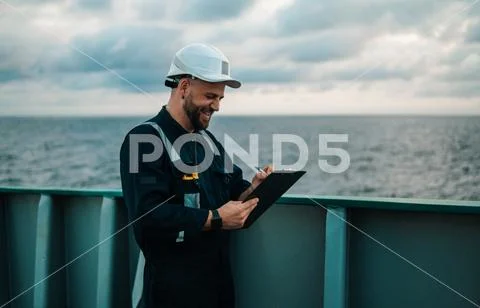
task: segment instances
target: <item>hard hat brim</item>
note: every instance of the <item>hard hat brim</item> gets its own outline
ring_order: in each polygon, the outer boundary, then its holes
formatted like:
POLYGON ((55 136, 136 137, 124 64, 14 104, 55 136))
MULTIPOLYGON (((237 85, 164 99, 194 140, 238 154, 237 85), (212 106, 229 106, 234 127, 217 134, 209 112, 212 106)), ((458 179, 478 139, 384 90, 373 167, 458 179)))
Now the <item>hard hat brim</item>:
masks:
POLYGON ((228 75, 203 75, 201 76, 197 75, 193 75, 179 70, 175 68, 175 70, 171 70, 170 74, 167 75, 166 78, 174 78, 175 76, 184 75, 190 75, 201 80, 212 83, 223 83, 228 86, 232 88, 240 88, 241 86, 241 82, 233 78, 228 75))
POLYGON ((213 83, 223 83, 228 86, 232 88, 240 88, 241 86, 241 82, 233 78, 228 75, 204 75, 200 76, 194 76, 202 80, 213 83))

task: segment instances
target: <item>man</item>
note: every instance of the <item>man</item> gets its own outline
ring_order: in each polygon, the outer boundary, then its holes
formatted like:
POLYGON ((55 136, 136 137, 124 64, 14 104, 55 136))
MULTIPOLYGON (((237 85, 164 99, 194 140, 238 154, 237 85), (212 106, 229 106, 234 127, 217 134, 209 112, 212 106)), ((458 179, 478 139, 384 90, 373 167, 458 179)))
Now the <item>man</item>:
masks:
POLYGON ((212 115, 219 110, 225 87, 239 88, 241 84, 230 76, 229 61, 221 51, 212 46, 204 44, 191 44, 175 53, 165 84, 172 89, 169 101, 156 116, 132 129, 125 138, 120 151, 120 166, 123 192, 136 240, 145 257, 144 281, 141 305, 145 307, 234 307, 234 291, 229 258, 229 231, 241 228, 249 214, 258 203, 258 198, 242 202, 272 171, 272 166, 267 166, 253 178, 251 184, 243 178, 241 169, 232 163, 222 146, 207 129, 212 115), (139 138, 152 135, 160 139, 163 151, 159 159, 151 161, 144 156, 155 152, 155 142, 138 142, 139 138), (186 142, 177 143, 180 139, 186 142))

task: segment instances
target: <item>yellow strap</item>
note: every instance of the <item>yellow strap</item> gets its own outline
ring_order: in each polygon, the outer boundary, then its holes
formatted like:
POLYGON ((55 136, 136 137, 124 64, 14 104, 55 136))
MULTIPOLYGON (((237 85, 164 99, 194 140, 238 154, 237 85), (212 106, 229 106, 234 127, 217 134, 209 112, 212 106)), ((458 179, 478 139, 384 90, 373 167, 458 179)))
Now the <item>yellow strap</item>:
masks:
POLYGON ((199 176, 197 172, 195 172, 190 175, 183 175, 182 180, 192 180, 199 179, 199 176))

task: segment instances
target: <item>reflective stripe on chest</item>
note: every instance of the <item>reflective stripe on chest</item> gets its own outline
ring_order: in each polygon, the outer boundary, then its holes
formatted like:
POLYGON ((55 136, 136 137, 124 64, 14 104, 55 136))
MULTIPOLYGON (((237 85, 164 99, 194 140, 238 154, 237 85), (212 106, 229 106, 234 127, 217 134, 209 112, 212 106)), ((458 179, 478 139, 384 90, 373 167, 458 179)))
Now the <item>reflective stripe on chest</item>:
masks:
MULTIPOLYGON (((193 184, 199 188, 200 188, 198 184, 199 174, 195 172, 191 174, 185 174, 182 178, 182 182, 184 194, 184 206, 192 208, 200 208, 200 192, 195 192, 191 191, 191 185, 193 184)), ((162 129, 157 123, 153 122, 146 122, 142 124, 151 125, 159 134, 159 136, 163 144, 166 153, 173 164, 174 164, 182 159, 162 129)), ((202 130, 202 131, 198 134, 202 136, 210 148, 210 149, 217 157, 220 153, 214 142, 206 132, 202 130)), ((185 236, 184 231, 180 231, 176 239, 176 242, 183 242, 185 236)))

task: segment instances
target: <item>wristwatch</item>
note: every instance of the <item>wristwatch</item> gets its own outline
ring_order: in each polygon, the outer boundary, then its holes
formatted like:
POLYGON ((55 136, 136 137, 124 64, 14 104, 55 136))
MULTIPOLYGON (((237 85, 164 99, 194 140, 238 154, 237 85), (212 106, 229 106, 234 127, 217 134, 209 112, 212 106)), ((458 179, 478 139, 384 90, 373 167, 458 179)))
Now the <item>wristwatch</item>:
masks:
POLYGON ((214 230, 219 230, 222 228, 223 222, 222 224, 222 219, 218 212, 218 210, 215 209, 213 210, 212 211, 211 229, 214 230))

